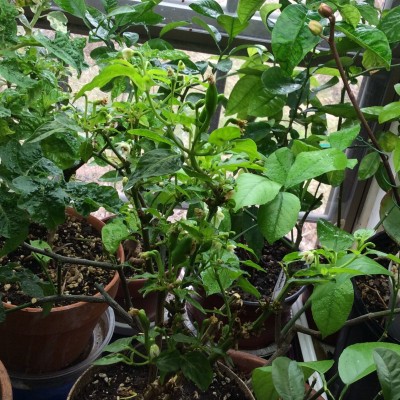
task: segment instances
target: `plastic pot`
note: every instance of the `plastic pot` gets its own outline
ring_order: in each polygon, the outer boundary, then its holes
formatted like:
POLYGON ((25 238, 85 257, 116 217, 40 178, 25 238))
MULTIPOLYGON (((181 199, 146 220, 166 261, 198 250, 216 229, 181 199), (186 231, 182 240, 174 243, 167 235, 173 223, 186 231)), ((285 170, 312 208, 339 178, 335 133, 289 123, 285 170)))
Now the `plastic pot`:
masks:
MULTIPOLYGON (((8 370, 23 373, 42 373, 60 370, 73 363, 82 353, 90 341, 94 329, 103 314, 108 307, 107 303, 93 303, 79 302, 70 305, 54 307, 47 316, 43 316, 41 308, 28 308, 8 314, 5 321, 0 324, 0 358, 4 363, 8 370)), ((119 275, 116 273, 105 289, 111 297, 115 297, 119 282, 119 275)), ((86 219, 99 232, 105 224, 103 222, 91 216, 86 219)), ((117 254, 122 263, 125 257, 121 246, 117 254)), ((84 218, 77 215, 73 210, 67 209, 67 213, 74 215, 78 218, 84 218)), ((14 305, 3 303, 5 309, 12 309, 14 305)), ((99 292, 96 296, 100 296, 99 292)))
MULTIPOLYGON (((108 308, 93 331, 92 337, 87 347, 76 362, 72 365, 62 370, 50 373, 38 374, 23 374, 10 372, 14 395, 14 400, 65 400, 72 386, 79 377, 101 354, 104 348, 110 341, 112 337, 115 319, 113 310, 108 308)), ((3 400, 7 398, 2 397, 3 400)))

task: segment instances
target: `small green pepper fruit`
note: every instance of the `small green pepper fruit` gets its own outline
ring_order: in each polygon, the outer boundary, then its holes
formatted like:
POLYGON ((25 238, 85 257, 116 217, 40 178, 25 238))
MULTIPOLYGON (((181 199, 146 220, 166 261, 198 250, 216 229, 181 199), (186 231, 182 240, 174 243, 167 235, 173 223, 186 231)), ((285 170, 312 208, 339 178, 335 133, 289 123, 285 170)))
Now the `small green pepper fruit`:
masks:
POLYGON ((309 28, 312 33, 316 36, 320 36, 323 30, 323 28, 320 22, 313 20, 311 20, 308 25, 309 28))

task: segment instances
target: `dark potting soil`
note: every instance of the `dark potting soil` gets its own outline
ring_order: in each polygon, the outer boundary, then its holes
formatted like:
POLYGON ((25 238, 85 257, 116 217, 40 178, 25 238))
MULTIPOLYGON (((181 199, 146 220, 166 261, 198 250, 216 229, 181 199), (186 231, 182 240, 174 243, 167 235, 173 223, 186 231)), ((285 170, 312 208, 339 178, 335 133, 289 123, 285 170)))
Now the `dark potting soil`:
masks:
MULTIPOLYGON (((102 241, 99 233, 89 224, 84 220, 73 217, 67 217, 66 222, 59 226, 53 238, 52 251, 60 255, 77 258, 88 259, 98 261, 108 261, 103 252, 102 241)), ((61 264, 62 268, 62 295, 93 295, 98 292, 94 285, 96 283, 106 286, 112 279, 116 272, 90 266, 61 264)), ((23 247, 19 247, 11 253, 0 258, 0 265, 4 266, 10 263, 16 263, 15 270, 22 267, 33 271, 40 279, 48 281, 40 264, 31 251, 23 247)), ((2 301, 17 305, 29 302, 31 298, 24 294, 19 283, 0 284, 0 293, 2 297, 2 301)), ((39 240, 48 241, 47 230, 38 224, 31 224, 29 236, 26 241, 39 240)), ((48 272, 53 282, 57 284, 57 271, 55 263, 51 260, 47 265, 48 272)), ((0 237, 0 247, 3 241, 0 237)))
MULTIPOLYGON (((246 278, 261 294, 263 301, 270 302, 276 284, 282 269, 280 262, 282 261, 283 257, 293 251, 282 241, 278 241, 272 244, 265 243, 260 260, 254 260, 254 257, 245 250, 237 247, 236 252, 238 256, 242 261, 251 260, 255 262, 264 269, 265 273, 256 269, 242 264, 241 268, 247 272, 246 278)), ((247 293, 239 291, 243 300, 256 301, 255 297, 247 293)), ((301 262, 293 268, 300 269, 304 267, 304 266, 301 262)), ((295 288, 289 295, 294 293, 299 288, 295 288)))
MULTIPOLYGON (((147 384, 147 368, 134 369, 124 364, 115 364, 107 367, 107 371, 97 373, 92 381, 85 385, 79 393, 73 400, 116 400, 124 398, 132 398, 136 400, 143 400, 142 393, 147 384)), ((172 385, 167 391, 155 396, 150 397, 154 400, 243 400, 244 396, 234 380, 221 374, 218 371, 214 373, 214 379, 211 385, 207 391, 203 392, 196 387, 192 382, 185 381, 183 385, 178 384, 172 385)))

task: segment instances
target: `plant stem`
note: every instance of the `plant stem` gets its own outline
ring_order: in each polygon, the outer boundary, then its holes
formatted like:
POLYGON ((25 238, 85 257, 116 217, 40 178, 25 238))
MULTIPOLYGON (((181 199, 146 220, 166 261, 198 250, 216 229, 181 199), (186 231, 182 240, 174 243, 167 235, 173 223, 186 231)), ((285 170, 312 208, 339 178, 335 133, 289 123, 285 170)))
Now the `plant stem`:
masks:
POLYGON ((363 127, 365 130, 374 147, 378 152, 389 179, 390 184, 393 189, 393 194, 398 207, 400 207, 400 197, 395 179, 387 157, 383 152, 374 134, 361 110, 356 98, 351 88, 346 75, 337 50, 335 40, 335 24, 336 20, 333 14, 329 16, 330 26, 330 34, 328 39, 328 43, 332 52, 336 64, 345 88, 349 98, 363 127))

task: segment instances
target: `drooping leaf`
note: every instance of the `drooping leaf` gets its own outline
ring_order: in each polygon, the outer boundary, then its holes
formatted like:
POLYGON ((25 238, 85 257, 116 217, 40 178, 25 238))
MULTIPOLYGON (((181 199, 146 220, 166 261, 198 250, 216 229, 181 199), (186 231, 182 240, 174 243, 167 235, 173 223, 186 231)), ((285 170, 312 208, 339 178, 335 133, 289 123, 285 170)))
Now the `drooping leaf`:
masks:
POLYGON ((297 196, 286 192, 279 192, 277 196, 273 200, 268 203, 263 205, 259 208, 258 219, 258 225, 262 233, 269 243, 273 243, 277 240, 283 237, 294 228, 295 224, 296 224, 301 207, 300 201, 297 196))
POLYGON ((360 24, 355 28, 352 26, 343 22, 338 22, 335 27, 350 39, 365 49, 363 60, 363 65, 366 69, 376 67, 384 67, 389 70, 391 61, 392 55, 388 40, 383 32, 376 28, 368 25, 364 25, 360 24))
POLYGON ((400 347, 398 344, 381 342, 370 342, 368 343, 359 343, 351 345, 344 349, 339 358, 338 370, 341 380, 346 384, 350 384, 355 382, 366 376, 377 369, 376 367, 373 356, 375 350, 379 348, 392 350, 394 352, 399 355, 400 353, 400 347))
POLYGON ((393 102, 388 104, 384 106, 379 115, 378 119, 381 124, 394 119, 398 119, 400 115, 400 101, 396 101, 398 102, 393 102))
POLYGON ((237 11, 238 18, 239 18, 241 22, 244 22, 250 20, 255 13, 264 4, 265 0, 239 0, 237 11))
POLYGON ((354 237, 350 234, 343 230, 335 226, 331 223, 325 220, 320 219, 317 223, 317 232, 320 243, 324 246, 337 252, 350 248, 354 241, 354 237))
POLYGON ((212 25, 208 24, 201 19, 197 17, 192 17, 192 22, 198 25, 207 31, 213 39, 216 44, 217 44, 221 41, 222 37, 220 31, 212 25))
POLYGON ((312 313, 317 326, 321 332, 323 337, 325 337, 339 330, 345 323, 350 313, 353 304, 354 294, 353 286, 349 278, 343 275, 342 275, 337 277, 335 281, 328 282, 315 287, 312 296, 312 313))
POLYGON ((175 21, 165 25, 160 32, 159 36, 161 37, 165 35, 168 32, 177 28, 189 25, 191 23, 187 21, 175 21))
POLYGON ((383 198, 381 202, 380 213, 380 218, 383 219, 383 226, 387 234, 394 240, 398 243, 400 243, 400 223, 399 225, 400 217, 400 209, 395 203, 393 199, 393 195, 390 190, 383 198))
POLYGON ((364 156, 361 161, 358 172, 358 177, 360 180, 364 180, 374 176, 378 169, 380 165, 380 157, 378 152, 374 151, 364 156))
POLYGON ((215 19, 219 16, 224 14, 224 12, 222 8, 219 3, 213 0, 201 0, 194 3, 190 3, 189 7, 201 15, 215 19))
POLYGON ((375 364, 377 368, 377 372, 380 384, 382 389, 383 395, 385 400, 395 400, 399 398, 400 388, 400 354, 388 349, 378 348, 373 351, 373 356, 375 364))
POLYGON ((169 149, 157 149, 146 152, 140 159, 134 172, 133 172, 125 186, 125 190, 129 190, 140 180, 175 173, 182 167, 181 155, 169 149))
POLYGON ((400 5, 387 11, 383 16, 378 26, 378 27, 386 36, 389 43, 395 43, 400 41, 400 5))
POLYGON ((275 198, 279 192, 281 185, 268 179, 268 178, 258 175, 247 173, 243 173, 238 178, 236 182, 237 185, 233 197, 236 203, 234 210, 234 212, 245 206, 260 205, 267 203, 275 198))
POLYGON ((293 70, 310 50, 311 50, 319 43, 319 38, 313 35, 306 24, 307 18, 307 8, 300 4, 291 4, 284 9, 278 18, 272 32, 272 49, 276 60, 287 73, 291 74, 293 70))

